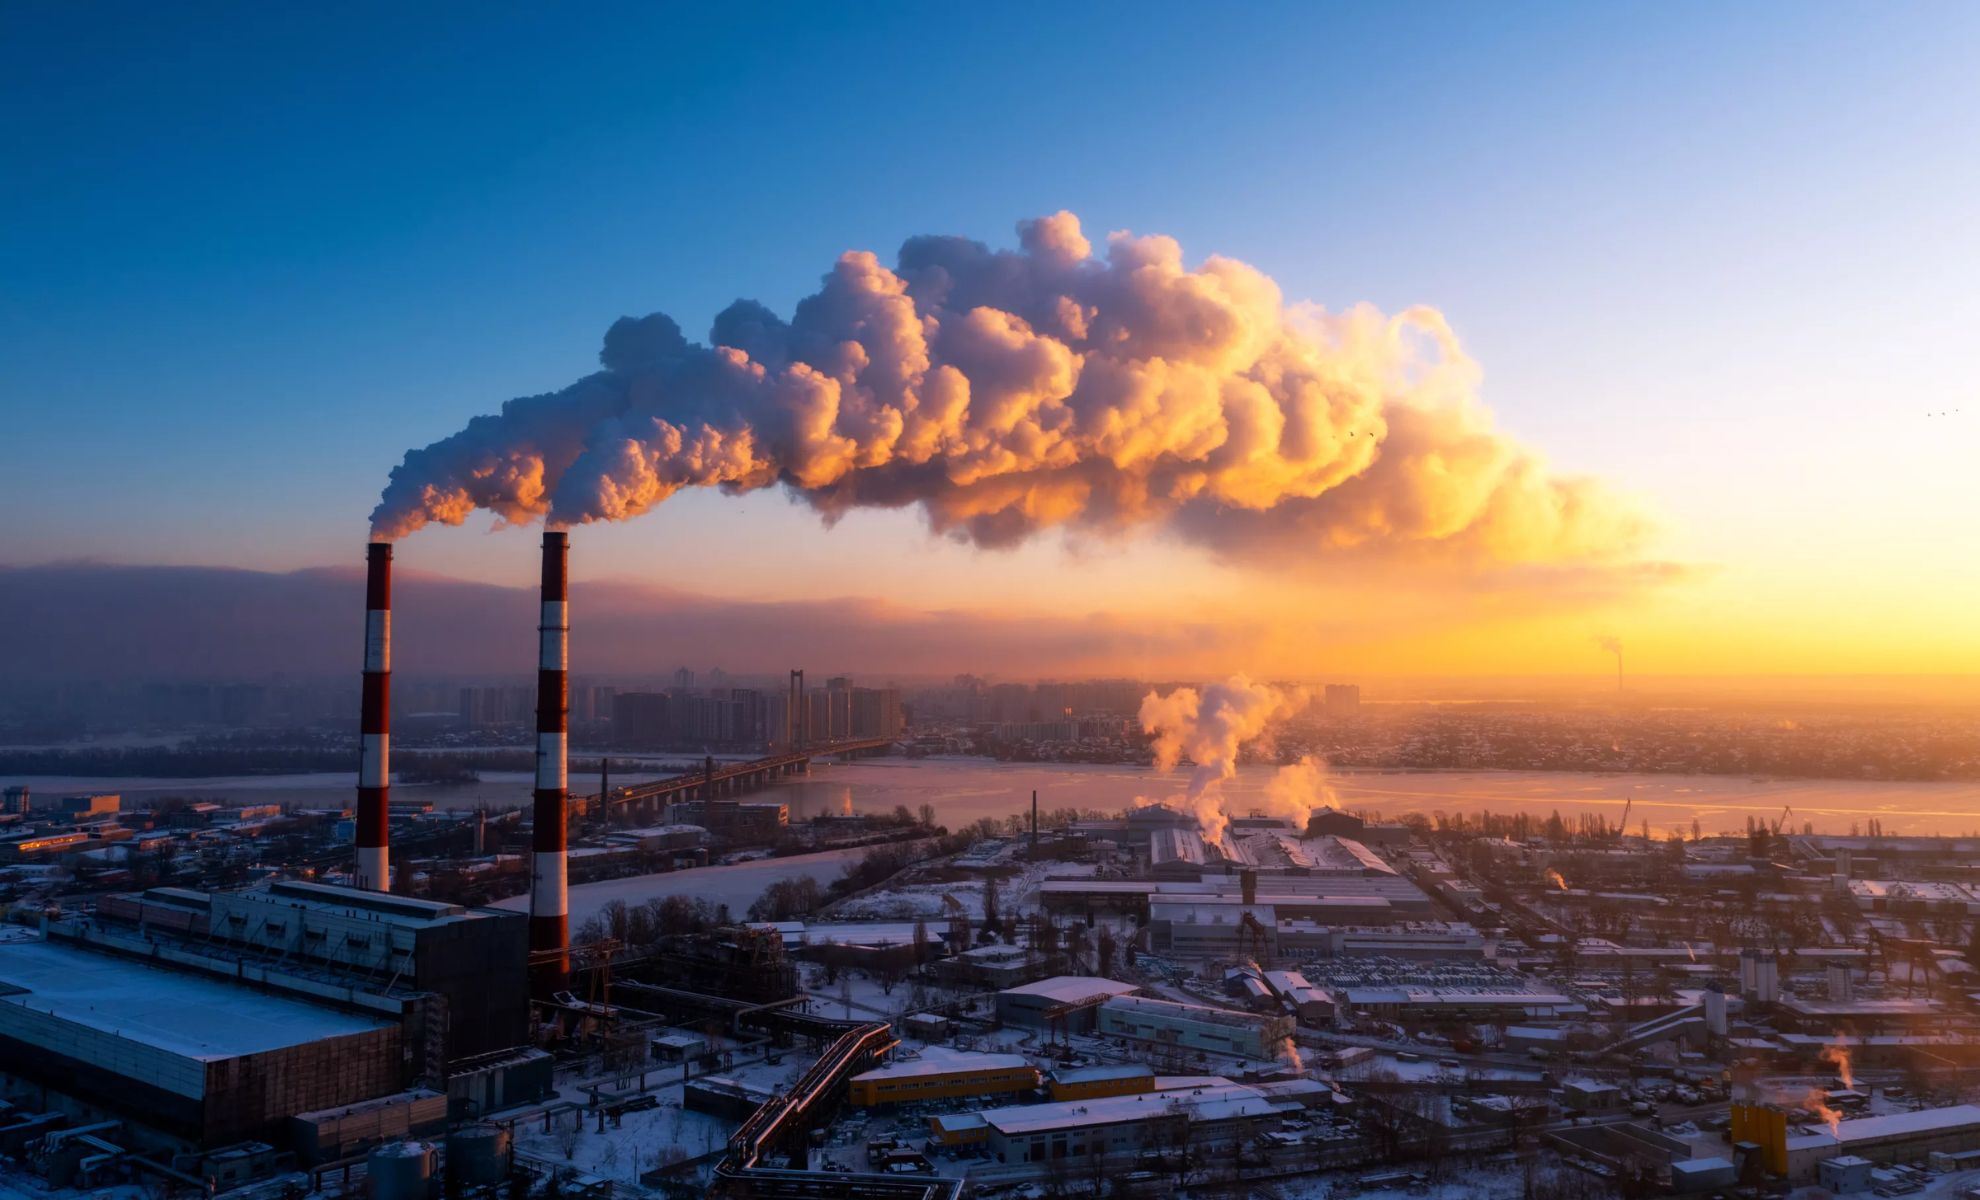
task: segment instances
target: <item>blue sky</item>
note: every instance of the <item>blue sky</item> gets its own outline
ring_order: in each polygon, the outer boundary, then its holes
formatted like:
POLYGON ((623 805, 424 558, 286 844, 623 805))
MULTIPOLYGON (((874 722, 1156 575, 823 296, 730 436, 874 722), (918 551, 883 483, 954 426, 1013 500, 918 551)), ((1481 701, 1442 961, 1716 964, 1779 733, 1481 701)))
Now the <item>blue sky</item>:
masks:
MULTIPOLYGON (((1505 426, 1564 468, 1607 476, 1666 515, 1672 553, 1722 562, 1770 534, 1787 579, 1834 549, 1793 532, 1823 518, 1915 549, 1977 534, 1962 471, 1980 423, 1919 437, 1924 408, 1980 405, 1971 377, 1980 157, 1980 8, 1958 4, 1076 6, 349 6, 334 14, 288 6, 11 5, 0 16, 0 459, 29 511, 0 536, 0 562, 76 557, 285 567, 355 560, 375 493, 399 456, 513 395, 556 388, 592 368, 601 331, 619 314, 666 310, 693 334, 739 295, 787 310, 847 247, 891 253, 908 234, 948 231, 1008 245, 1017 218, 1071 208, 1089 227, 1175 235, 1191 259, 1227 253, 1272 273, 1294 300, 1442 308, 1485 369, 1485 395, 1505 426)), ((821 540, 811 518, 772 499, 689 496, 609 540, 613 571, 639 573, 693 558, 710 588, 740 593, 772 586, 763 567, 723 562, 739 537, 763 540, 820 581, 914 590, 925 546, 909 514, 862 514, 821 540)), ((474 527, 430 533, 423 562, 479 578, 527 575, 528 561, 474 527)))

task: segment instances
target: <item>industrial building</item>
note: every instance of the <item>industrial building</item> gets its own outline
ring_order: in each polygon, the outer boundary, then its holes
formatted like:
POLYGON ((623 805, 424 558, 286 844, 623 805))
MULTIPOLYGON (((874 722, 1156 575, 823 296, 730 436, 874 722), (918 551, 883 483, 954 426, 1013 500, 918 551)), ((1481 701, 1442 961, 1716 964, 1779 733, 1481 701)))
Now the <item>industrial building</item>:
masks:
POLYGON ((1275 1058, 1293 1034, 1293 1021, 1283 1016, 1253 1014, 1138 996, 1118 995, 1099 1006, 1096 1030, 1102 1036, 1120 1037, 1189 1049, 1261 1059, 1275 1058))
POLYGON ((291 1115, 374 1098, 400 1089, 403 1047, 398 1023, 251 989, 237 983, 185 973, 41 938, 0 939, 0 1077, 9 1095, 30 1095, 40 1107, 51 1107, 50 1093, 66 1098, 78 1117, 111 1112, 187 1144, 213 1144, 250 1137, 274 1136, 291 1115))
POLYGON ((1047 1084, 1050 1099, 1059 1102, 1144 1093, 1154 1090, 1156 1077, 1152 1067, 1142 1062, 1059 1069, 1051 1072, 1047 1084))
POLYGON ((1933 1153, 1956 1153, 1980 1148, 1980 1106, 1960 1105, 1842 1121, 1833 1134, 1824 1128, 1819 1132, 1785 1136, 1786 1177, 1797 1182, 1816 1179, 1819 1163, 1847 1155, 1877 1163, 1925 1162, 1933 1153))
POLYGON ((347 1004, 416 1025, 421 1063, 417 1073, 439 1079, 448 1061, 509 1049, 527 1041, 526 918, 493 908, 470 908, 380 892, 286 880, 255 890, 222 893, 168 887, 100 899, 94 918, 53 923, 50 935, 116 952, 151 957, 185 969, 241 979, 318 1002, 347 1004))
POLYGON ((1341 995, 1348 1009, 1384 1020, 1464 1021, 1496 1023, 1516 1022, 1527 1018, 1550 1017, 1581 1009, 1570 996, 1553 992, 1463 987, 1387 986, 1346 988, 1341 995))
POLYGON ((1332 996, 1324 990, 1314 987, 1299 971, 1269 970, 1263 973, 1263 979, 1289 1012, 1301 1025, 1322 1026, 1332 1023, 1335 1006, 1332 996))
POLYGON ((851 1102, 859 1107, 961 1098, 992 1097, 1033 1091, 1040 1086, 1040 1073, 1024 1056, 1013 1054, 978 1054, 930 1046, 916 1057, 899 1059, 851 1077, 849 1084, 851 1102))
POLYGON ((1055 976, 999 992, 997 998, 997 1016, 1005 1024, 1044 1028, 1062 1026, 1066 1033, 1087 1033, 1095 1029, 1097 1008, 1111 999, 1139 993, 1139 985, 1095 977, 1079 976, 1055 976))
POLYGON ((974 1115, 974 1121, 944 1122, 955 1127, 938 1131, 938 1135, 983 1142, 991 1157, 999 1163, 1028 1163, 1122 1157, 1172 1148, 1187 1141, 1206 1154, 1247 1140, 1260 1127, 1302 1107, 1295 1101, 1274 1099, 1258 1088, 1209 1078, 1190 1088, 995 1109, 974 1115), (974 1137, 961 1126, 980 1123, 980 1135, 974 1137))

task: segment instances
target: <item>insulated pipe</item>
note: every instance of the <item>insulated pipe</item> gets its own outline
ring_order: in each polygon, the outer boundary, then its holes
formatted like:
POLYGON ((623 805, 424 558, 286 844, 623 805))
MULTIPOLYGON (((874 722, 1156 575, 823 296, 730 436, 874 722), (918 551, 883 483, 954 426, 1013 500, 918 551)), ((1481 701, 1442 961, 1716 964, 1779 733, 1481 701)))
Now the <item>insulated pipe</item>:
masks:
POLYGON ((546 997, 567 987, 569 971, 567 836, 568 648, 568 534, 562 531, 547 531, 543 541, 536 772, 533 811, 532 881, 529 944, 535 993, 546 997))
POLYGON ((355 843, 356 847, 355 883, 360 888, 389 892, 389 737, 391 647, 391 567, 394 550, 389 542, 372 541, 367 548, 367 608, 365 628, 355 843))

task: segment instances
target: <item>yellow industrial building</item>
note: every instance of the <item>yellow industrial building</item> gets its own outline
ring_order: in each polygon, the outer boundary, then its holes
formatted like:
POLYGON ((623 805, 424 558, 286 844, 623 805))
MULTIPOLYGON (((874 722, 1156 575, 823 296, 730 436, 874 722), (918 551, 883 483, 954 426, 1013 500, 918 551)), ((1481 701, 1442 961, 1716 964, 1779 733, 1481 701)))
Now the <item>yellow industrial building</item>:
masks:
POLYGON ((1038 1070, 1021 1055, 970 1053, 928 1046, 917 1057, 900 1059, 855 1076, 850 1081, 850 1101, 859 1107, 943 1099, 989 1097, 1035 1090, 1042 1083, 1038 1070))
POLYGON ((1136 1063, 1054 1070, 1049 1076, 1048 1085, 1050 1098, 1054 1103, 1152 1092, 1155 1087, 1155 1075, 1152 1066, 1136 1063))

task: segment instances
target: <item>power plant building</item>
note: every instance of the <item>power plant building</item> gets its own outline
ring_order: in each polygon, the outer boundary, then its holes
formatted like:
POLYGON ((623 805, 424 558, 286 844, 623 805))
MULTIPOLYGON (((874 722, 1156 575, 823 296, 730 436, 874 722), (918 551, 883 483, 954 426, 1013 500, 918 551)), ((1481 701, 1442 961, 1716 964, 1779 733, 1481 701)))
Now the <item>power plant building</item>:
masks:
POLYGON ((94 920, 68 920, 51 925, 50 935, 116 953, 152 958, 179 968, 240 980, 307 1000, 354 1006, 410 1025, 421 1040, 413 1053, 418 1073, 437 1076, 447 1062, 515 1047, 528 1039, 528 1012, 523 969, 527 948, 527 920, 519 914, 309 882, 285 881, 247 892, 207 892, 171 887, 101 898, 94 920))
POLYGON ((0 939, 0 1079, 11 1093, 22 1086, 71 1098, 76 1104, 126 1115, 134 1121, 188 1143, 210 1144, 274 1134, 295 1113, 347 1104, 395 1091, 401 1086, 402 1046, 400 1025, 378 1017, 339 1011, 219 979, 184 973, 41 938, 0 939))

